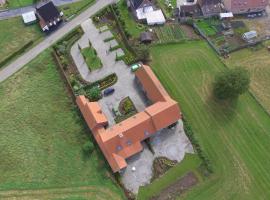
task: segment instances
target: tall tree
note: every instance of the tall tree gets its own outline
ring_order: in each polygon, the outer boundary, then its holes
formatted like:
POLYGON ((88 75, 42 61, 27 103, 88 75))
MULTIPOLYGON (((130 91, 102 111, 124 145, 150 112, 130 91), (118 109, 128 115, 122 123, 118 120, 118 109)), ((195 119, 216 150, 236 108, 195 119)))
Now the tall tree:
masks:
POLYGON ((219 99, 223 100, 230 99, 234 99, 248 90, 250 83, 250 75, 249 73, 246 69, 238 67, 237 68, 226 70, 216 75, 214 83, 214 95, 219 99))

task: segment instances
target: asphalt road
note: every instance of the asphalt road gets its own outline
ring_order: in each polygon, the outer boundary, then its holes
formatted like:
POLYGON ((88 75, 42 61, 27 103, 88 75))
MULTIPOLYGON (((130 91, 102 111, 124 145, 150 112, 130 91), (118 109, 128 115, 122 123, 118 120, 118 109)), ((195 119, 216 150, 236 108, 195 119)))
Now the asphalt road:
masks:
MULTIPOLYGON (((31 6, 20 7, 22 8, 10 9, 5 10, 1 11, 0 9, 0 20, 2 20, 18 16, 20 16, 24 13, 32 11, 35 11, 35 5, 29 5, 31 6)), ((56 6, 59 6, 76 2, 82 0, 52 0, 56 6)))
POLYGON ((14 61, 7 66, 0 70, 0 82, 2 82, 18 71, 25 65, 40 54, 43 51, 49 47, 62 37, 64 35, 86 20, 91 16, 104 7, 116 1, 117 0, 96 0, 98 1, 94 4, 92 6, 69 22, 47 37, 40 43, 34 47, 14 61))

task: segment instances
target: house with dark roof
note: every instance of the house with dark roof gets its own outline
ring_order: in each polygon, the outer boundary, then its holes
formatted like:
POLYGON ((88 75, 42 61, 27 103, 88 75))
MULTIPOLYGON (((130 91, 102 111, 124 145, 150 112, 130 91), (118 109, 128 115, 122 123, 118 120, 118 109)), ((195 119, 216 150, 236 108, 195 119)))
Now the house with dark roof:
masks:
POLYGON ((59 12, 59 11, 53 3, 53 2, 50 1, 39 5, 36 9, 36 13, 39 19, 39 23, 43 31, 49 31, 54 29, 60 24, 62 20, 63 12, 59 12))
POLYGON ((223 12, 222 7, 222 5, 221 0, 198 0, 198 3, 201 9, 203 16, 209 17, 212 16, 217 16, 221 13, 223 12))

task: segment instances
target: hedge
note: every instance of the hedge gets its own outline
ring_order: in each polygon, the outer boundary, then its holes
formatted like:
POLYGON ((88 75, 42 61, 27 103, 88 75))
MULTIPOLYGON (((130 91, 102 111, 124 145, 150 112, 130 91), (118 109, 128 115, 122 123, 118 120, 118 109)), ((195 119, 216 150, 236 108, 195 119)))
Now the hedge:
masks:
POLYGON ((9 56, 0 62, 0 68, 7 64, 7 63, 17 56, 21 54, 26 51, 29 47, 33 45, 34 41, 33 43, 33 40, 30 41, 23 46, 18 50, 9 55, 9 56))

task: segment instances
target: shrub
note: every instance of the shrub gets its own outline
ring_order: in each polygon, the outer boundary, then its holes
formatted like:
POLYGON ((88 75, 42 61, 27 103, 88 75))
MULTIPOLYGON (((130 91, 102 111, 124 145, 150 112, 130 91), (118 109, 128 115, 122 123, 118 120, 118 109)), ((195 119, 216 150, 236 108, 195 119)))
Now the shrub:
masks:
POLYGON ((101 97, 101 89, 100 91, 99 87, 95 86, 91 88, 87 91, 86 92, 87 97, 92 101, 98 101, 101 97))
POLYGON ((94 150, 94 144, 90 141, 89 141, 85 143, 82 148, 85 154, 86 153, 90 153, 91 154, 94 150))

